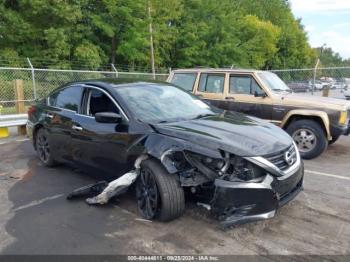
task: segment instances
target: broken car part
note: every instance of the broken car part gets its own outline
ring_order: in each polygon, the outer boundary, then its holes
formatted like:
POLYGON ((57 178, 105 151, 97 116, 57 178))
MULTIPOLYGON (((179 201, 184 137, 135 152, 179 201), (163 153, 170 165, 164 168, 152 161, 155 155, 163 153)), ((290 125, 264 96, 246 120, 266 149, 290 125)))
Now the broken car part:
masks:
POLYGON ((89 204, 105 204, 113 197, 126 191, 126 190, 136 179, 137 175, 138 175, 136 171, 132 171, 134 172, 129 172, 125 174, 119 178, 109 183, 107 187, 98 195, 94 197, 90 198, 87 198, 86 201, 89 204))
POLYGON ((135 169, 134 171, 131 171, 123 175, 117 179, 109 183, 107 187, 98 195, 94 197, 86 199, 87 204, 106 204, 111 198, 120 194, 126 191, 129 186, 135 181, 139 173, 141 162, 147 159, 149 157, 146 155, 140 155, 136 160, 134 165, 135 169))
POLYGON ((99 181, 99 182, 85 186, 82 187, 74 190, 74 191, 67 195, 67 199, 70 200, 74 199, 75 198, 83 197, 94 196, 101 193, 108 185, 108 182, 104 181, 99 181))
POLYGON ((141 162, 147 159, 149 157, 146 155, 142 155, 137 158, 134 165, 135 169, 134 171, 131 171, 114 180, 109 183, 105 181, 97 182, 99 183, 89 185, 75 190, 66 197, 70 200, 77 197, 86 196, 92 196, 85 201, 89 204, 106 204, 111 198, 116 196, 126 191, 129 186, 135 181, 139 173, 141 162))

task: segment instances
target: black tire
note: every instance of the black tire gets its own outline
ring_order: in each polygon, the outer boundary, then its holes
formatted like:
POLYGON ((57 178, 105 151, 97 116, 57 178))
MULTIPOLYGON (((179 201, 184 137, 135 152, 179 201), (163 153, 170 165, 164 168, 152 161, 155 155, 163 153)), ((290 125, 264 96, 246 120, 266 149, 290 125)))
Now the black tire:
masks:
POLYGON ((164 222, 172 220, 182 215, 185 209, 185 203, 184 190, 180 185, 176 175, 169 174, 159 162, 153 159, 147 159, 141 165, 140 175, 137 180, 136 187, 136 193, 139 211, 144 218, 149 219, 157 219, 164 222), (150 212, 145 211, 145 206, 147 195, 152 196, 152 211, 150 212), (151 189, 154 187, 150 186, 149 190, 145 194, 145 186, 146 182, 144 181, 146 177, 156 183, 150 182, 150 184, 155 184, 155 190, 151 189), (154 196, 154 190, 158 195, 154 196), (157 201, 153 201, 154 197, 157 201))
POLYGON ((56 163, 51 153, 50 149, 49 136, 47 130, 43 128, 41 128, 36 132, 35 139, 36 150, 39 160, 47 167, 51 167, 55 165, 56 163))
POLYGON ((333 136, 331 141, 329 141, 329 145, 331 145, 335 143, 340 137, 340 135, 336 136, 333 136))
POLYGON ((320 124, 313 120, 304 119, 306 120, 299 120, 295 121, 288 125, 286 129, 287 133, 292 136, 293 140, 295 141, 298 146, 300 154, 303 159, 312 159, 322 154, 326 150, 328 145, 328 141, 324 131, 320 124), (315 138, 314 142, 309 148, 305 144, 308 138, 299 139, 298 132, 302 134, 304 131, 307 132, 307 137, 313 134, 315 138))

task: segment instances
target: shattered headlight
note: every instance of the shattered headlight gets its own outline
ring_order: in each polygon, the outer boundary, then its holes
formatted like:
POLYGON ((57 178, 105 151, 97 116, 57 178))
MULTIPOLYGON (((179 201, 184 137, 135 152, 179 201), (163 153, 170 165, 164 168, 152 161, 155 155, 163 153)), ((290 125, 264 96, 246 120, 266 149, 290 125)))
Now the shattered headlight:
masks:
POLYGON ((266 175, 263 169, 241 157, 237 156, 231 156, 229 160, 229 163, 224 170, 221 170, 223 178, 226 180, 233 181, 252 181, 257 182, 263 179, 266 175))
POLYGON ((243 158, 226 152, 221 152, 221 158, 216 158, 188 151, 179 151, 169 150, 161 157, 161 162, 166 166, 168 171, 172 173, 180 172, 182 176, 189 177, 201 174, 205 179, 202 181, 213 181, 218 178, 230 181, 241 181, 258 182, 264 179, 266 173, 262 168, 243 158))
POLYGON ((194 167, 195 167, 202 173, 206 176, 211 179, 219 178, 231 181, 259 181, 264 178, 265 172, 259 167, 241 157, 237 156, 225 152, 222 154, 223 158, 218 159, 200 155, 192 153, 187 153, 186 156, 187 161, 194 167))
POLYGON ((210 180, 213 180, 217 178, 220 173, 220 170, 224 167, 225 163, 224 159, 219 159, 213 158, 196 153, 188 152, 184 152, 184 155, 187 162, 194 168, 195 168, 202 174, 210 180))
POLYGON ((217 159, 209 157, 203 156, 201 156, 197 155, 202 163, 208 167, 215 171, 220 172, 220 170, 224 167, 225 163, 226 162, 222 159, 217 159))

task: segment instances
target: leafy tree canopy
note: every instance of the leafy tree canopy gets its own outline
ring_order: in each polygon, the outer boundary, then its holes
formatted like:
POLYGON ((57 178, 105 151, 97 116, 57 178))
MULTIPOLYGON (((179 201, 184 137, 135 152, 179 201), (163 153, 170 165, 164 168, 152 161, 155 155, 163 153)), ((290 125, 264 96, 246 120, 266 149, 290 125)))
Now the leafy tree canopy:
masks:
POLYGON ((338 53, 334 51, 329 47, 328 48, 325 44, 321 47, 315 48, 315 51, 320 59, 321 65, 323 67, 333 67, 350 66, 350 59, 345 60, 338 53))
MULTIPOLYGON (((134 70, 149 69, 150 61, 150 38, 149 25, 152 24, 155 56, 155 63, 157 68, 205 66, 219 67, 227 66, 248 67, 268 69, 312 67, 320 53, 309 46, 307 36, 300 21, 292 15, 288 1, 284 0, 223 0, 219 1, 207 0, 103 0, 99 1, 89 0, 0 0, 0 59, 11 61, 11 65, 20 66, 20 58, 30 57, 36 67, 57 67, 72 68, 81 65, 91 69, 98 69, 107 64, 112 63, 125 66, 134 70), (151 11, 149 17, 148 7, 151 11)), ((327 50, 321 55, 326 58, 327 50)), ((339 63, 335 59, 332 63, 339 63)), ((332 54, 332 59, 337 55, 332 54)))

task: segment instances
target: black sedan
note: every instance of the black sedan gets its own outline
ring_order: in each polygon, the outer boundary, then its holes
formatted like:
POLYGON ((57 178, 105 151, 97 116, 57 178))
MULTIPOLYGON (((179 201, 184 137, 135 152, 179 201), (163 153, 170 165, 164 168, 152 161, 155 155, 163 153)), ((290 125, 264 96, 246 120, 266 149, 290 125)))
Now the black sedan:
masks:
POLYGON ((180 216, 185 209, 185 196, 192 195, 201 206, 205 207, 225 225, 230 225, 273 217, 276 209, 296 196, 302 188, 303 178, 303 164, 292 138, 281 129, 262 120, 239 113, 223 111, 211 106, 189 93, 168 83, 164 83, 125 79, 104 79, 70 83, 55 90, 49 96, 32 106, 28 112, 29 118, 27 129, 39 158, 47 166, 52 166, 58 163, 71 163, 78 166, 82 169, 110 175, 111 179, 122 177, 126 174, 135 174, 138 207, 142 216, 148 219, 171 220, 180 216))

